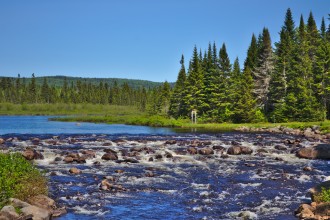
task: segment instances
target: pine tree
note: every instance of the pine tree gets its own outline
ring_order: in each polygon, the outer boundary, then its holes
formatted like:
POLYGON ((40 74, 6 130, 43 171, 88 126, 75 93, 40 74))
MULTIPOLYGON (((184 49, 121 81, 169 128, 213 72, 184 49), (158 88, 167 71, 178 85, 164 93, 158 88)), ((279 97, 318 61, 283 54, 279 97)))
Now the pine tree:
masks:
POLYGON ((300 21, 298 32, 297 41, 295 45, 295 51, 293 63, 293 72, 297 74, 288 83, 288 94, 286 98, 286 113, 291 121, 316 121, 321 119, 324 117, 321 108, 314 95, 311 87, 313 79, 312 72, 312 61, 309 55, 308 40, 304 22, 302 15, 300 21))
POLYGON ((203 90, 204 86, 203 81, 203 73, 200 65, 200 61, 197 50, 197 47, 195 46, 193 51, 193 55, 187 78, 185 85, 184 96, 184 114, 187 115, 191 110, 195 109, 199 111, 201 115, 203 114, 202 109, 204 108, 203 104, 204 104, 203 100, 205 100, 203 90))
POLYGON ((230 93, 229 89, 230 85, 229 85, 231 70, 231 66, 229 57, 227 53, 225 44, 224 42, 219 52, 219 76, 218 83, 219 83, 217 92, 217 96, 219 97, 217 101, 217 121, 219 122, 223 122, 229 119, 231 115, 230 108, 230 102, 229 97, 230 93))
POLYGON ((325 23, 324 18, 322 18, 322 21, 320 30, 320 34, 321 38, 319 42, 319 45, 316 52, 315 73, 319 78, 318 78, 314 81, 314 85, 316 90, 316 96, 323 107, 323 111, 324 110, 326 115, 325 115, 324 119, 329 118, 330 110, 330 74, 330 44, 328 40, 327 42, 325 23))
POLYGON ((250 45, 248 49, 247 56, 247 57, 244 63, 244 70, 246 70, 248 68, 253 71, 257 64, 258 54, 257 41, 255 36, 253 33, 250 45))
POLYGON ((236 88, 238 97, 233 108, 233 113, 231 117, 231 120, 235 123, 247 123, 255 121, 257 121, 255 115, 256 117, 255 101, 253 97, 252 90, 253 92, 253 80, 252 73, 249 66, 246 66, 246 67, 243 73, 242 79, 236 88))
POLYGON ((295 27, 290 8, 289 10, 288 8, 285 18, 284 24, 280 32, 280 41, 275 44, 276 48, 275 54, 276 58, 275 68, 271 77, 269 92, 269 109, 268 113, 271 113, 270 117, 273 122, 275 118, 278 122, 287 120, 287 118, 283 111, 284 106, 285 98, 287 94, 287 81, 291 79, 292 74, 292 69, 291 65, 293 57, 293 52, 295 41, 295 27))
POLYGON ((34 72, 32 75, 31 83, 29 85, 29 102, 32 103, 36 103, 37 101, 37 91, 35 77, 34 72))
POLYGON ((184 116, 184 112, 185 114, 183 107, 184 106, 183 99, 184 92, 186 79, 186 72, 184 62, 184 56, 182 55, 180 62, 181 66, 174 88, 173 93, 170 100, 169 115, 175 117, 173 118, 177 118, 181 116, 184 116))
POLYGON ((50 89, 47 82, 47 78, 45 76, 43 82, 41 89, 41 93, 42 101, 45 103, 50 103, 50 97, 51 99, 50 94, 51 96, 50 92, 50 89))

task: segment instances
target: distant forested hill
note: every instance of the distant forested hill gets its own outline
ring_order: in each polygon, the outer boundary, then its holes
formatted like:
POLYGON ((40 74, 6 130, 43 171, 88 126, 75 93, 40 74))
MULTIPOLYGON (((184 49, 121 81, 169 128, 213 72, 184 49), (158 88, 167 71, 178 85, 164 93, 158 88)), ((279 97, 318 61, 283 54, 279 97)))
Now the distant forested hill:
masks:
MULTIPOLYGON (((49 85, 51 86, 55 85, 57 87, 61 87, 64 85, 65 77, 69 86, 71 83, 76 84, 78 80, 79 81, 83 83, 90 83, 93 85, 99 85, 101 81, 103 83, 108 83, 108 85, 113 85, 116 81, 119 87, 126 83, 132 88, 135 89, 143 87, 148 88, 154 88, 159 86, 163 84, 160 82, 155 82, 144 80, 129 79, 117 78, 88 78, 78 77, 56 76, 46 76, 44 77, 35 77, 36 83, 36 84, 40 86, 44 83, 44 78, 46 78, 49 85)), ((28 77, 28 78, 21 77, 21 81, 24 83, 29 84, 31 81, 32 77, 28 77)), ((9 78, 7 77, 0 76, 0 82, 2 78, 9 78)), ((16 79, 18 77, 9 77, 12 79, 16 79)), ((174 83, 170 83, 172 87, 174 83)))

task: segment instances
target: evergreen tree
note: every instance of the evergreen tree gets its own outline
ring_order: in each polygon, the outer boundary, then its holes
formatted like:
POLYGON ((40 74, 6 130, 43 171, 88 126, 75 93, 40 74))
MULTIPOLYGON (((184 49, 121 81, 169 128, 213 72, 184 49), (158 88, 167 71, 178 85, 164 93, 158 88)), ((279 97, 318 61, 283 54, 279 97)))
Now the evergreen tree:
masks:
POLYGON ((230 109, 230 105, 231 105, 229 97, 230 93, 230 86, 229 84, 230 82, 231 66, 228 54, 227 53, 225 44, 224 42, 219 52, 219 75, 218 84, 219 82, 217 93, 218 98, 217 103, 217 117, 216 121, 223 122, 229 119, 231 115, 230 109))
POLYGON ((286 98, 286 113, 291 121, 316 121, 321 119, 324 117, 319 104, 316 99, 314 95, 311 87, 313 79, 312 76, 312 63, 311 58, 309 55, 308 40, 304 22, 302 15, 300 21, 298 32, 297 41, 295 45, 295 51, 293 63, 293 72, 296 75, 288 83, 288 94, 286 98))
POLYGON ((29 85, 29 102, 32 103, 36 103, 37 101, 37 93, 36 82, 34 72, 32 75, 31 83, 29 85))
POLYGON ((50 89, 48 85, 46 77, 45 76, 41 89, 41 93, 42 101, 46 103, 50 103, 51 94, 50 93, 50 89))
POLYGON ((200 61, 197 50, 196 46, 195 46, 193 51, 193 55, 186 82, 185 84, 184 97, 184 104, 185 106, 184 111, 185 115, 189 114, 191 110, 195 109, 199 111, 201 115, 203 114, 202 109, 204 108, 204 104, 203 100, 205 100, 204 97, 203 90, 204 86, 203 81, 203 73, 200 65, 200 61))
POLYGON ((244 63, 244 72, 248 67, 250 70, 250 71, 254 70, 257 64, 258 54, 257 41, 255 36, 253 33, 250 45, 248 49, 247 56, 247 57, 244 63))
POLYGON ((169 115, 175 117, 173 118, 177 118, 184 115, 184 110, 183 105, 184 107, 183 98, 184 93, 186 78, 186 72, 184 62, 184 56, 182 55, 180 62, 181 66, 177 79, 176 83, 175 84, 173 93, 170 100, 169 115))
POLYGON ((293 56, 293 52, 295 41, 295 27, 290 8, 289 10, 288 8, 285 18, 284 24, 280 32, 280 41, 274 45, 277 47, 275 52, 276 58, 275 68, 271 78, 269 92, 269 112, 271 112, 270 118, 273 122, 276 117, 276 121, 286 121, 287 117, 284 113, 284 106, 285 98, 287 94, 287 81, 291 80, 292 72, 292 67, 291 67, 293 56))

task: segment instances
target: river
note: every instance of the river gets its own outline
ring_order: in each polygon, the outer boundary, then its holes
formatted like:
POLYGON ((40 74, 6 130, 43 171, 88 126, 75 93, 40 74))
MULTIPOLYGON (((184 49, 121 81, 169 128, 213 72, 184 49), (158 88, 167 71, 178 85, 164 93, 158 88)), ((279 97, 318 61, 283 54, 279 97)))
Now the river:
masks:
POLYGON ((245 215, 252 219, 296 219, 293 212, 301 203, 310 201, 306 193, 310 187, 330 176, 330 165, 328 161, 299 159, 293 153, 301 147, 314 145, 318 142, 300 137, 284 135, 244 133, 179 133, 169 128, 153 128, 142 126, 114 125, 83 123, 53 122, 42 116, 0 116, 0 137, 5 139, 13 138, 11 142, 7 142, 3 148, 15 151, 23 151, 25 147, 32 145, 44 155, 44 159, 35 161, 39 167, 46 170, 49 180, 50 196, 63 206, 67 206, 68 214, 56 219, 204 219, 240 219, 245 215), (87 158, 85 163, 66 163, 62 160, 69 154, 78 153, 82 156, 85 149, 96 154, 87 158), (245 146, 252 150, 253 154, 239 155, 227 155, 226 150, 232 146, 245 146), (189 146, 199 150, 204 148, 213 149, 213 154, 205 155, 201 153, 193 154, 189 153, 189 146), (100 190, 100 182, 106 178, 115 186, 112 190, 100 190), (117 160, 101 160, 106 151, 114 152, 119 156, 117 160), (83 172, 77 175, 69 174, 69 168, 78 167, 83 172), (313 171, 302 171, 305 166, 313 167, 313 171), (41 142, 33 143, 32 138, 39 138, 41 142))

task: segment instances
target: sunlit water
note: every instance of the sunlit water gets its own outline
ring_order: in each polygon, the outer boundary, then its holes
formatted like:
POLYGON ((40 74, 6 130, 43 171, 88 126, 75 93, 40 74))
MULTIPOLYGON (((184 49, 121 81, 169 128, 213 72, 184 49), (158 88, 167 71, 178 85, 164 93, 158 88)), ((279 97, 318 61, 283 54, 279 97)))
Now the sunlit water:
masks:
MULTIPOLYGON (((67 207, 69 213, 57 219, 240 219, 240 213, 247 211, 251 219, 295 219, 294 210, 303 202, 309 202, 309 198, 306 194, 307 190, 330 175, 330 164, 326 161, 298 159, 291 153, 297 146, 285 144, 285 140, 298 138, 282 135, 237 133, 189 134, 177 134, 169 129, 156 129, 138 126, 107 125, 83 123, 79 126, 74 123, 67 123, 49 122, 43 117, 22 117, 5 117, 1 122, 1 133, 3 138, 18 137, 13 141, 6 144, 5 149, 22 150, 27 146, 32 144, 31 139, 38 136, 41 140, 37 148, 46 158, 42 160, 37 160, 37 165, 46 170, 50 180, 50 194, 59 204, 67 207), (221 146, 226 149, 234 144, 238 144, 250 147, 255 152, 251 155, 240 155, 223 158, 220 151, 215 151, 214 155, 193 155, 187 154, 187 147, 194 145, 200 147, 208 147, 221 146), (80 152, 85 149, 96 151, 96 157, 89 159, 83 164, 66 164, 62 161, 54 162, 56 157, 63 158, 66 152, 80 152), (153 151, 143 150, 130 158, 136 159, 140 163, 128 163, 117 161, 105 161, 101 159, 104 149, 111 149, 118 152, 119 161, 126 157, 124 152, 131 152, 132 148, 147 148, 153 151), (123 186, 127 191, 104 191, 99 189, 99 184, 104 176, 111 176, 115 178, 115 183, 123 186), (19 126, 20 121, 28 120, 31 122, 40 120, 37 128, 27 125, 19 126), (77 167, 82 170, 82 174, 73 175, 68 172, 71 167, 77 167), (275 150, 274 145, 284 145, 288 150, 275 150), (314 171, 308 172, 302 170, 306 166, 314 167, 314 171), (259 149, 266 149, 267 153, 257 154, 259 149), (150 172, 154 173, 153 177, 146 176, 150 172), (123 173, 117 173, 116 170, 123 170, 123 173), (169 140, 177 141, 165 144, 169 140), (14 122, 15 128, 10 127, 14 122), (94 162, 101 162, 96 166, 94 162), (7 121, 4 127, 3 121, 7 121)), ((299 137, 301 146, 309 146, 317 143, 299 137)))

